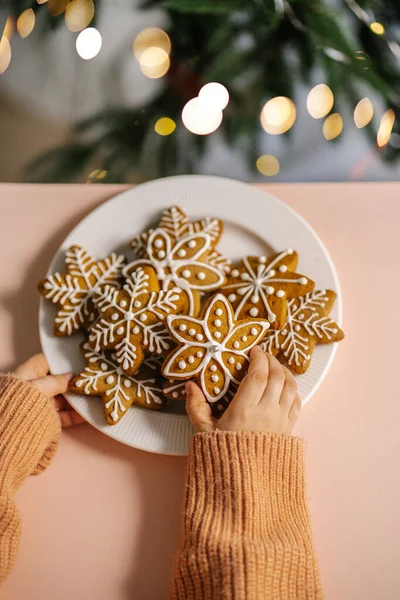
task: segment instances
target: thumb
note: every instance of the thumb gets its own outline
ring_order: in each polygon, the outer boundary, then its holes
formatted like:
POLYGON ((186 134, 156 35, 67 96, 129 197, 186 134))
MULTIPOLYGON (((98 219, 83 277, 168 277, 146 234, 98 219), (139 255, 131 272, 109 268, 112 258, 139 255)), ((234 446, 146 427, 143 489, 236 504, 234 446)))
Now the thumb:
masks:
POLYGON ((67 391, 69 382, 73 377, 73 373, 64 373, 66 374, 50 375, 43 377, 30 381, 31 385, 42 393, 49 398, 51 398, 59 394, 63 394, 67 391))
POLYGON ((196 383, 189 381, 185 383, 186 399, 186 410, 189 418, 196 432, 212 432, 215 428, 215 419, 212 415, 211 408, 206 401, 206 399, 200 387, 196 383))

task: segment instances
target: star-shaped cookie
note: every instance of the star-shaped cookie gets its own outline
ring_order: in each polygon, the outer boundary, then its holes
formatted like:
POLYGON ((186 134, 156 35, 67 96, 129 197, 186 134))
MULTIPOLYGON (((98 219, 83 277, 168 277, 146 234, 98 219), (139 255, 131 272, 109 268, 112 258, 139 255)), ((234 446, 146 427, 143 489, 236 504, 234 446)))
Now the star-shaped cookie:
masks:
POLYGON ((295 272, 298 260, 298 255, 294 250, 288 249, 268 258, 264 256, 257 257, 251 256, 244 258, 238 268, 233 269, 228 276, 227 281, 221 288, 221 292, 228 297, 234 308, 235 318, 259 317, 267 319, 270 323, 272 329, 280 329, 285 321, 286 315, 286 300, 304 294, 314 289, 314 282, 310 279, 295 272))
POLYGON ((116 360, 115 354, 101 351, 97 352, 92 349, 86 342, 82 347, 82 352, 87 365, 78 376, 72 380, 69 387, 74 392, 87 395, 102 396, 106 421, 110 425, 114 425, 120 421, 122 417, 126 415, 128 409, 133 403, 152 410, 160 410, 164 404, 162 390, 157 380, 157 363, 151 359, 146 360, 134 375, 127 375, 121 368, 116 360))
POLYGON ((297 298, 292 299, 287 302, 287 315, 285 324, 281 330, 268 332, 261 345, 262 349, 273 354, 292 371, 298 374, 302 374, 308 369, 313 351, 316 344, 326 344, 342 340, 345 335, 337 324, 328 316, 334 303, 336 296, 335 292, 328 290, 318 290, 297 298))
POLYGON ((186 380, 195 377, 210 404, 224 397, 231 383, 238 385, 247 371, 249 360, 248 354, 251 348, 261 341, 269 327, 268 321, 259 319, 247 319, 238 321, 234 318, 233 309, 226 297, 221 294, 215 294, 204 306, 201 317, 197 318, 174 315, 167 317, 167 324, 171 338, 179 345, 167 356, 162 368, 162 373, 165 378, 176 380, 186 380))
POLYGON ((155 269, 159 281, 164 291, 170 290, 171 288, 178 287, 183 291, 185 298, 184 312, 191 315, 197 314, 200 306, 200 292, 207 292, 222 286, 226 278, 218 268, 206 262, 206 258, 212 249, 211 238, 207 233, 201 232, 187 235, 177 241, 159 227, 150 234, 147 244, 147 258, 135 260, 124 268, 123 274, 128 278, 132 270, 148 265, 155 269))
POLYGON ((100 315, 98 319, 89 332, 89 343, 95 351, 114 349, 117 361, 121 366, 124 372, 130 375, 135 373, 144 359, 146 350, 151 353, 162 354, 171 349, 172 345, 168 332, 164 322, 166 316, 180 312, 184 299, 181 290, 175 287, 166 291, 160 291, 155 270, 148 266, 142 266, 133 271, 121 289, 109 285, 96 295, 95 302, 100 315))
POLYGON ((63 274, 57 273, 48 277, 39 283, 38 288, 42 296, 61 307, 56 317, 54 331, 56 336, 68 336, 80 329, 89 327, 96 317, 96 313, 92 297, 107 284, 116 284, 121 276, 121 270, 124 263, 124 257, 113 253, 104 259, 97 261, 85 250, 77 244, 67 249, 65 261, 67 266, 67 273, 63 274))
MULTIPOLYGON (((231 262, 215 248, 221 236, 223 229, 222 221, 216 218, 208 217, 199 221, 190 222, 185 212, 179 206, 173 206, 164 210, 156 230, 152 229, 136 236, 131 242, 131 246, 136 255, 155 268, 164 290, 173 284, 183 288, 187 299, 184 311, 192 316, 198 314, 200 307, 200 294, 219 288, 218 280, 224 282, 226 274, 231 270, 231 262), (200 245, 198 234, 202 234, 203 241, 200 245), (160 233, 161 237, 157 236, 156 232, 160 233)), ((143 260, 137 260, 126 267, 125 274, 129 273, 131 265, 143 264, 143 260)))

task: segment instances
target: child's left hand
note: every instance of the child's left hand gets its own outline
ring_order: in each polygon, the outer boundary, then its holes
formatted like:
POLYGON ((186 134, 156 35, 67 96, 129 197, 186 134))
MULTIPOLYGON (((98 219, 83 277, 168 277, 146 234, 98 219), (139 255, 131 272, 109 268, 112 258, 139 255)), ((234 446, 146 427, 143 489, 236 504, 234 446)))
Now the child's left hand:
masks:
POLYGON ((20 379, 28 382, 34 387, 54 402, 55 407, 59 414, 62 427, 68 427, 79 424, 86 422, 79 414, 70 407, 63 395, 68 390, 68 384, 74 374, 70 373, 55 375, 49 375, 49 367, 44 354, 37 354, 32 357, 15 369, 15 375, 20 379))

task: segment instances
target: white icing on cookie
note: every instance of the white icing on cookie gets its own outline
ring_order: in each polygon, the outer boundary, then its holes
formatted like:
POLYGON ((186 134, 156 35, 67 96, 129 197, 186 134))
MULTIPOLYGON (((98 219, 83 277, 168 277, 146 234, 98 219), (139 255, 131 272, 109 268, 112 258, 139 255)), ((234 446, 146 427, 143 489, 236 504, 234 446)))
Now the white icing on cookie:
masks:
POLYGON ((225 394, 231 381, 238 385, 240 381, 235 378, 234 372, 228 365, 234 365, 238 362, 248 364, 249 360, 248 356, 249 350, 261 340, 269 325, 266 321, 257 322, 258 328, 258 334, 244 342, 239 342, 237 338, 241 339, 244 334, 244 327, 248 328, 252 326, 251 322, 245 325, 240 322, 236 324, 233 319, 231 306, 223 294, 217 294, 211 300, 207 308, 203 320, 182 316, 176 317, 172 315, 167 318, 167 322, 171 335, 180 345, 169 357, 163 369, 164 376, 174 378, 199 376, 203 392, 209 402, 216 402, 225 394), (197 323, 197 329, 203 331, 202 340, 194 339, 193 341, 180 334, 179 329, 174 323, 178 317, 180 321, 187 320, 188 324, 197 323), (186 369, 183 375, 176 367, 176 363, 180 361, 180 356, 189 356, 192 348, 201 361, 186 369), (208 370, 213 371, 217 364, 220 370, 219 379, 220 385, 215 387, 210 392, 206 381, 205 374, 208 370), (209 327, 213 325, 216 305, 224 311, 220 322, 224 323, 223 332, 212 332, 209 327), (196 349, 200 345, 205 350, 199 355, 196 349), (215 342, 216 333, 221 333, 221 337, 215 342))
POLYGON ((329 299, 325 290, 321 290, 308 293, 303 296, 287 301, 287 316, 285 327, 281 330, 268 333, 261 346, 264 351, 276 353, 282 353, 285 357, 289 366, 295 365, 298 367, 309 361, 311 357, 308 353, 309 345, 309 337, 314 337, 318 340, 331 341, 338 331, 336 324, 329 316, 322 315, 322 311, 329 299))
POLYGON ((173 284, 182 289, 187 296, 189 304, 189 314, 193 315, 196 308, 196 303, 193 290, 208 291, 221 287, 225 279, 224 274, 215 266, 207 262, 204 258, 212 249, 212 237, 203 231, 193 232, 192 228, 188 228, 186 222, 183 232, 191 232, 175 240, 161 228, 152 231, 147 239, 146 252, 148 258, 144 258, 134 261, 122 271, 127 278, 135 267, 149 265, 156 269, 157 277, 165 291, 171 288, 173 284), (165 255, 161 256, 156 248, 156 242, 161 241, 165 255))
MULTIPOLYGON (((281 264, 289 255, 293 254, 293 250, 289 249, 280 253, 268 263, 266 256, 259 257, 257 265, 254 264, 254 260, 247 258, 243 259, 242 263, 245 270, 240 274, 242 282, 233 282, 228 280, 227 284, 221 287, 225 294, 226 292, 229 300, 235 294, 241 297, 239 304, 235 307, 235 318, 243 318, 246 304, 250 302, 257 305, 258 312, 253 311, 250 315, 264 317, 271 323, 276 322, 276 315, 271 307, 269 298, 277 289, 276 297, 282 299, 284 297, 280 292, 286 293, 286 287, 298 285, 302 286, 308 283, 307 278, 288 271, 287 265, 281 264)), ((235 277, 234 271, 230 274, 235 277)), ((238 269, 236 274, 239 275, 238 269)))
POLYGON ((149 359, 143 364, 143 369, 131 376, 124 374, 120 366, 112 361, 117 357, 113 355, 111 361, 103 351, 97 352, 91 349, 88 344, 84 344, 84 357, 88 364, 78 376, 76 382, 77 387, 87 395, 102 395, 106 415, 114 424, 125 415, 128 408, 134 403, 146 404, 150 408, 155 408, 163 403, 162 389, 158 387, 154 376, 149 374, 156 369, 155 360, 149 359))

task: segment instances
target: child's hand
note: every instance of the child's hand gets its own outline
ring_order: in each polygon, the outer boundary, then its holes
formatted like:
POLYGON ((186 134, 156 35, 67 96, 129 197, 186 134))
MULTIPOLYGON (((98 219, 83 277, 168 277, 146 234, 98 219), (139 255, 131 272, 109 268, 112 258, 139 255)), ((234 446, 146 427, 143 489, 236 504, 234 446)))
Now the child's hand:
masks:
POLYGON ((20 379, 28 382, 35 388, 41 392, 50 399, 54 399, 55 406, 59 413, 62 427, 67 427, 85 422, 83 418, 70 407, 62 394, 67 391, 69 382, 74 375, 71 373, 56 375, 49 375, 49 367, 44 354, 37 354, 15 369, 15 375, 20 379))
POLYGON ((199 386, 193 382, 186 382, 186 392, 187 396, 186 407, 189 418, 197 432, 228 431, 258 431, 290 435, 301 410, 301 402, 294 377, 286 367, 280 364, 274 356, 265 353, 258 347, 254 347, 250 352, 250 364, 249 369, 230 405, 220 419, 213 418, 210 408, 199 386))

